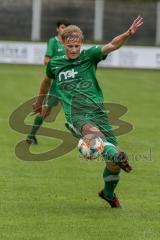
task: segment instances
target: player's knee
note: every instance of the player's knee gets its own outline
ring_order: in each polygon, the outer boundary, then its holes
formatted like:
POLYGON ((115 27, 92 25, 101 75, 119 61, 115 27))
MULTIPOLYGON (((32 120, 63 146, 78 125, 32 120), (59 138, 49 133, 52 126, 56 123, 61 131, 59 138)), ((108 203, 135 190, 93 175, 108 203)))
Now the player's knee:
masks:
POLYGON ((82 128, 82 134, 83 136, 88 134, 92 134, 96 135, 100 137, 104 137, 104 136, 97 127, 90 123, 85 124, 82 128))

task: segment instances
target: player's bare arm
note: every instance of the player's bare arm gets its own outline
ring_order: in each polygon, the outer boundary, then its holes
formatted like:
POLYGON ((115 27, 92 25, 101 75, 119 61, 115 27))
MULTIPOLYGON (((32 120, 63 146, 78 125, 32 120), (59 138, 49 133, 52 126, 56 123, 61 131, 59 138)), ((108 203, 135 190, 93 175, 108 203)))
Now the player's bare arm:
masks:
POLYGON ((37 97, 36 102, 32 104, 33 112, 36 113, 40 112, 41 110, 42 104, 45 97, 48 92, 51 85, 51 81, 46 75, 45 77, 42 81, 40 85, 40 88, 39 93, 37 97))
POLYGON ((119 48, 134 34, 135 34, 136 31, 142 26, 143 22, 143 18, 140 16, 138 16, 133 22, 132 24, 127 31, 116 37, 112 39, 112 41, 104 46, 102 49, 102 52, 105 54, 107 54, 119 48))

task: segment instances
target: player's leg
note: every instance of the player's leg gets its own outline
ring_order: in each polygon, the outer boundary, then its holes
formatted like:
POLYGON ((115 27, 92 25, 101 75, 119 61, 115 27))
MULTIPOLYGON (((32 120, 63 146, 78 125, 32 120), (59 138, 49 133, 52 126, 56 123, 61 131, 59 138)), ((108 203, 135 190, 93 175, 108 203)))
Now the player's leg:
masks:
POLYGON ((108 168, 107 163, 103 173, 104 187, 98 194, 99 196, 100 197, 109 203, 112 208, 119 208, 120 206, 119 200, 118 199, 115 193, 115 189, 119 181, 120 169, 119 167, 114 165, 114 172, 109 166, 108 168))
POLYGON ((110 143, 106 140, 106 136, 92 123, 86 123, 87 120, 84 119, 84 117, 80 117, 72 119, 72 123, 68 122, 65 124, 67 128, 67 129, 71 131, 72 135, 78 137, 78 138, 86 135, 89 134, 97 135, 97 136, 101 137, 104 143, 104 153, 105 159, 109 159, 109 160, 113 161, 118 157, 119 153, 119 151, 117 147, 116 146, 117 143, 114 137, 110 137, 110 138, 115 144, 115 145, 110 143))
POLYGON ((104 160, 105 158, 106 166, 103 174, 104 184, 104 189, 99 192, 99 196, 108 202, 111 206, 112 207, 116 208, 120 207, 120 205, 119 201, 114 192, 117 185, 119 181, 120 171, 122 169, 126 172, 130 172, 132 168, 131 167, 128 162, 128 158, 126 153, 120 151, 120 150, 117 145, 117 141, 111 126, 108 121, 108 118, 106 114, 102 114, 101 118, 98 118, 98 121, 96 121, 98 125, 100 130, 105 136, 105 142, 104 140, 105 145, 103 155, 104 160))
POLYGON ((35 117, 33 125, 31 131, 28 135, 26 140, 28 144, 35 144, 39 143, 37 141, 36 134, 39 129, 43 123, 44 119, 50 114, 50 111, 51 109, 47 107, 43 107, 42 110, 42 112, 38 115, 35 117))
MULTIPOLYGON (((83 115, 78 114, 72 115, 71 124, 70 124, 74 130, 74 132, 80 133, 81 136, 84 136, 88 134, 93 134, 98 136, 101 137, 104 143, 105 147, 104 146, 103 158, 105 159, 106 165, 103 175, 104 182, 104 186, 103 190, 99 193, 99 196, 106 200, 111 206, 112 207, 119 207, 120 205, 118 200, 114 192, 119 180, 120 169, 122 165, 122 161, 124 161, 123 155, 120 151, 117 146, 117 142, 112 130, 112 129, 108 123, 108 120, 105 113, 103 112, 98 113, 96 112, 95 114, 91 114, 91 118, 88 114, 89 119, 84 117, 84 113, 83 115)), ((125 168, 122 169, 125 170, 125 168)))
MULTIPOLYGON (((88 123, 83 126, 82 131, 82 135, 84 136, 87 134, 94 134, 102 138, 104 142, 105 147, 104 148, 103 156, 105 160, 106 164, 106 166, 103 173, 104 185, 104 189, 99 192, 99 196, 108 202, 112 208, 116 208, 120 207, 120 205, 119 201, 114 192, 119 180, 120 171, 122 164, 126 157, 125 153, 124 156, 120 151, 116 145, 117 145, 116 139, 114 139, 114 135, 110 133, 110 137, 115 144, 115 145, 111 143, 106 140, 106 137, 103 132, 99 130, 100 129, 90 123, 88 123)), ((126 171, 125 167, 122 169, 126 171)), ((107 132, 108 130, 108 125, 107 127, 107 132)))
MULTIPOLYGON (((119 152, 117 148, 112 144, 111 146, 110 144, 110 148, 106 147, 106 145, 104 149, 105 154, 107 157, 107 161, 109 157, 110 168, 110 170, 108 166, 108 162, 106 162, 106 166, 103 173, 104 185, 104 189, 98 194, 104 199, 106 196, 106 199, 110 200, 112 203, 115 199, 115 195, 114 191, 118 183, 119 179, 120 167, 114 163, 113 164, 114 159, 118 156, 119 152), (111 162, 112 164, 112 169, 111 166, 111 162), (113 170, 114 168, 114 172, 113 170)), ((102 138, 104 142, 105 146, 106 144, 106 141, 107 143, 105 136, 97 127, 90 123, 88 123, 84 125, 82 129, 82 135, 84 136, 88 134, 93 134, 102 138)), ((106 161, 106 158, 105 159, 106 161)))
MULTIPOLYGON (((26 141, 30 144, 37 144, 37 142, 36 135, 39 129, 43 123, 46 117, 48 117, 50 113, 52 108, 55 106, 57 106, 59 102, 57 97, 56 97, 49 92, 45 98, 43 104, 42 109, 40 114, 35 117, 33 125, 31 131, 28 135, 26 141)), ((59 113, 60 108, 60 104, 57 111, 57 108, 56 111, 56 115, 58 111, 59 113)))
POLYGON ((115 165, 119 165, 121 169, 122 169, 127 172, 130 172, 132 168, 131 167, 128 162, 128 158, 126 153, 122 152, 118 147, 117 145, 118 145, 117 141, 112 128, 108 120, 108 117, 105 111, 99 111, 97 114, 97 111, 94 115, 93 123, 95 126, 90 127, 88 124, 84 127, 86 132, 88 131, 93 132, 91 131, 96 132, 96 134, 102 138, 104 143, 104 149, 103 156, 105 160, 106 161, 110 161, 111 163, 115 163, 115 165), (97 130, 95 129, 93 128, 97 128, 97 130))

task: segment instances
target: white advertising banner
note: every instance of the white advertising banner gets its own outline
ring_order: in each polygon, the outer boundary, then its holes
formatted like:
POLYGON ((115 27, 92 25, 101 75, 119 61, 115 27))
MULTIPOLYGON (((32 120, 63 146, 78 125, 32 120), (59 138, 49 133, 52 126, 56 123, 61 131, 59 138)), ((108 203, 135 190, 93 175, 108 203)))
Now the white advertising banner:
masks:
POLYGON ((160 48, 156 47, 139 47, 131 46, 129 47, 125 46, 120 49, 116 51, 111 53, 106 60, 101 62, 99 65, 103 67, 109 66, 107 67, 132 68, 145 68, 156 69, 160 69, 160 48))
POLYGON ((46 49, 46 44, 42 43, 37 43, 19 42, 4 42, 0 41, 0 63, 9 63, 28 64, 43 64, 45 51, 46 49))
MULTIPOLYGON (((104 67, 108 67, 129 68, 143 68, 156 69, 160 69, 160 47, 148 47, 128 46, 123 46, 122 48, 109 54, 105 61, 100 61, 99 66, 104 67)), ((47 45, 44 43, 39 43, 17 42, 10 42, 0 41, 0 63, 6 63, 29 64, 43 64, 45 51, 47 45)), ((83 48, 88 48, 94 45, 84 45, 83 48)))

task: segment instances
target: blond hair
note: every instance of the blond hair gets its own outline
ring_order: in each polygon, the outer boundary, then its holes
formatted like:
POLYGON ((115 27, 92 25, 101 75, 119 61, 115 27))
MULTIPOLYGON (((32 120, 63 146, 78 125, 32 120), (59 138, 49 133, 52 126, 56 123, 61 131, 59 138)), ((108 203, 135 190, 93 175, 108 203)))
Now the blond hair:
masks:
POLYGON ((72 41, 70 42, 77 40, 77 39, 82 41, 83 43, 84 38, 82 30, 77 26, 75 25, 71 25, 67 26, 63 31, 62 36, 62 41, 65 42, 72 41))

